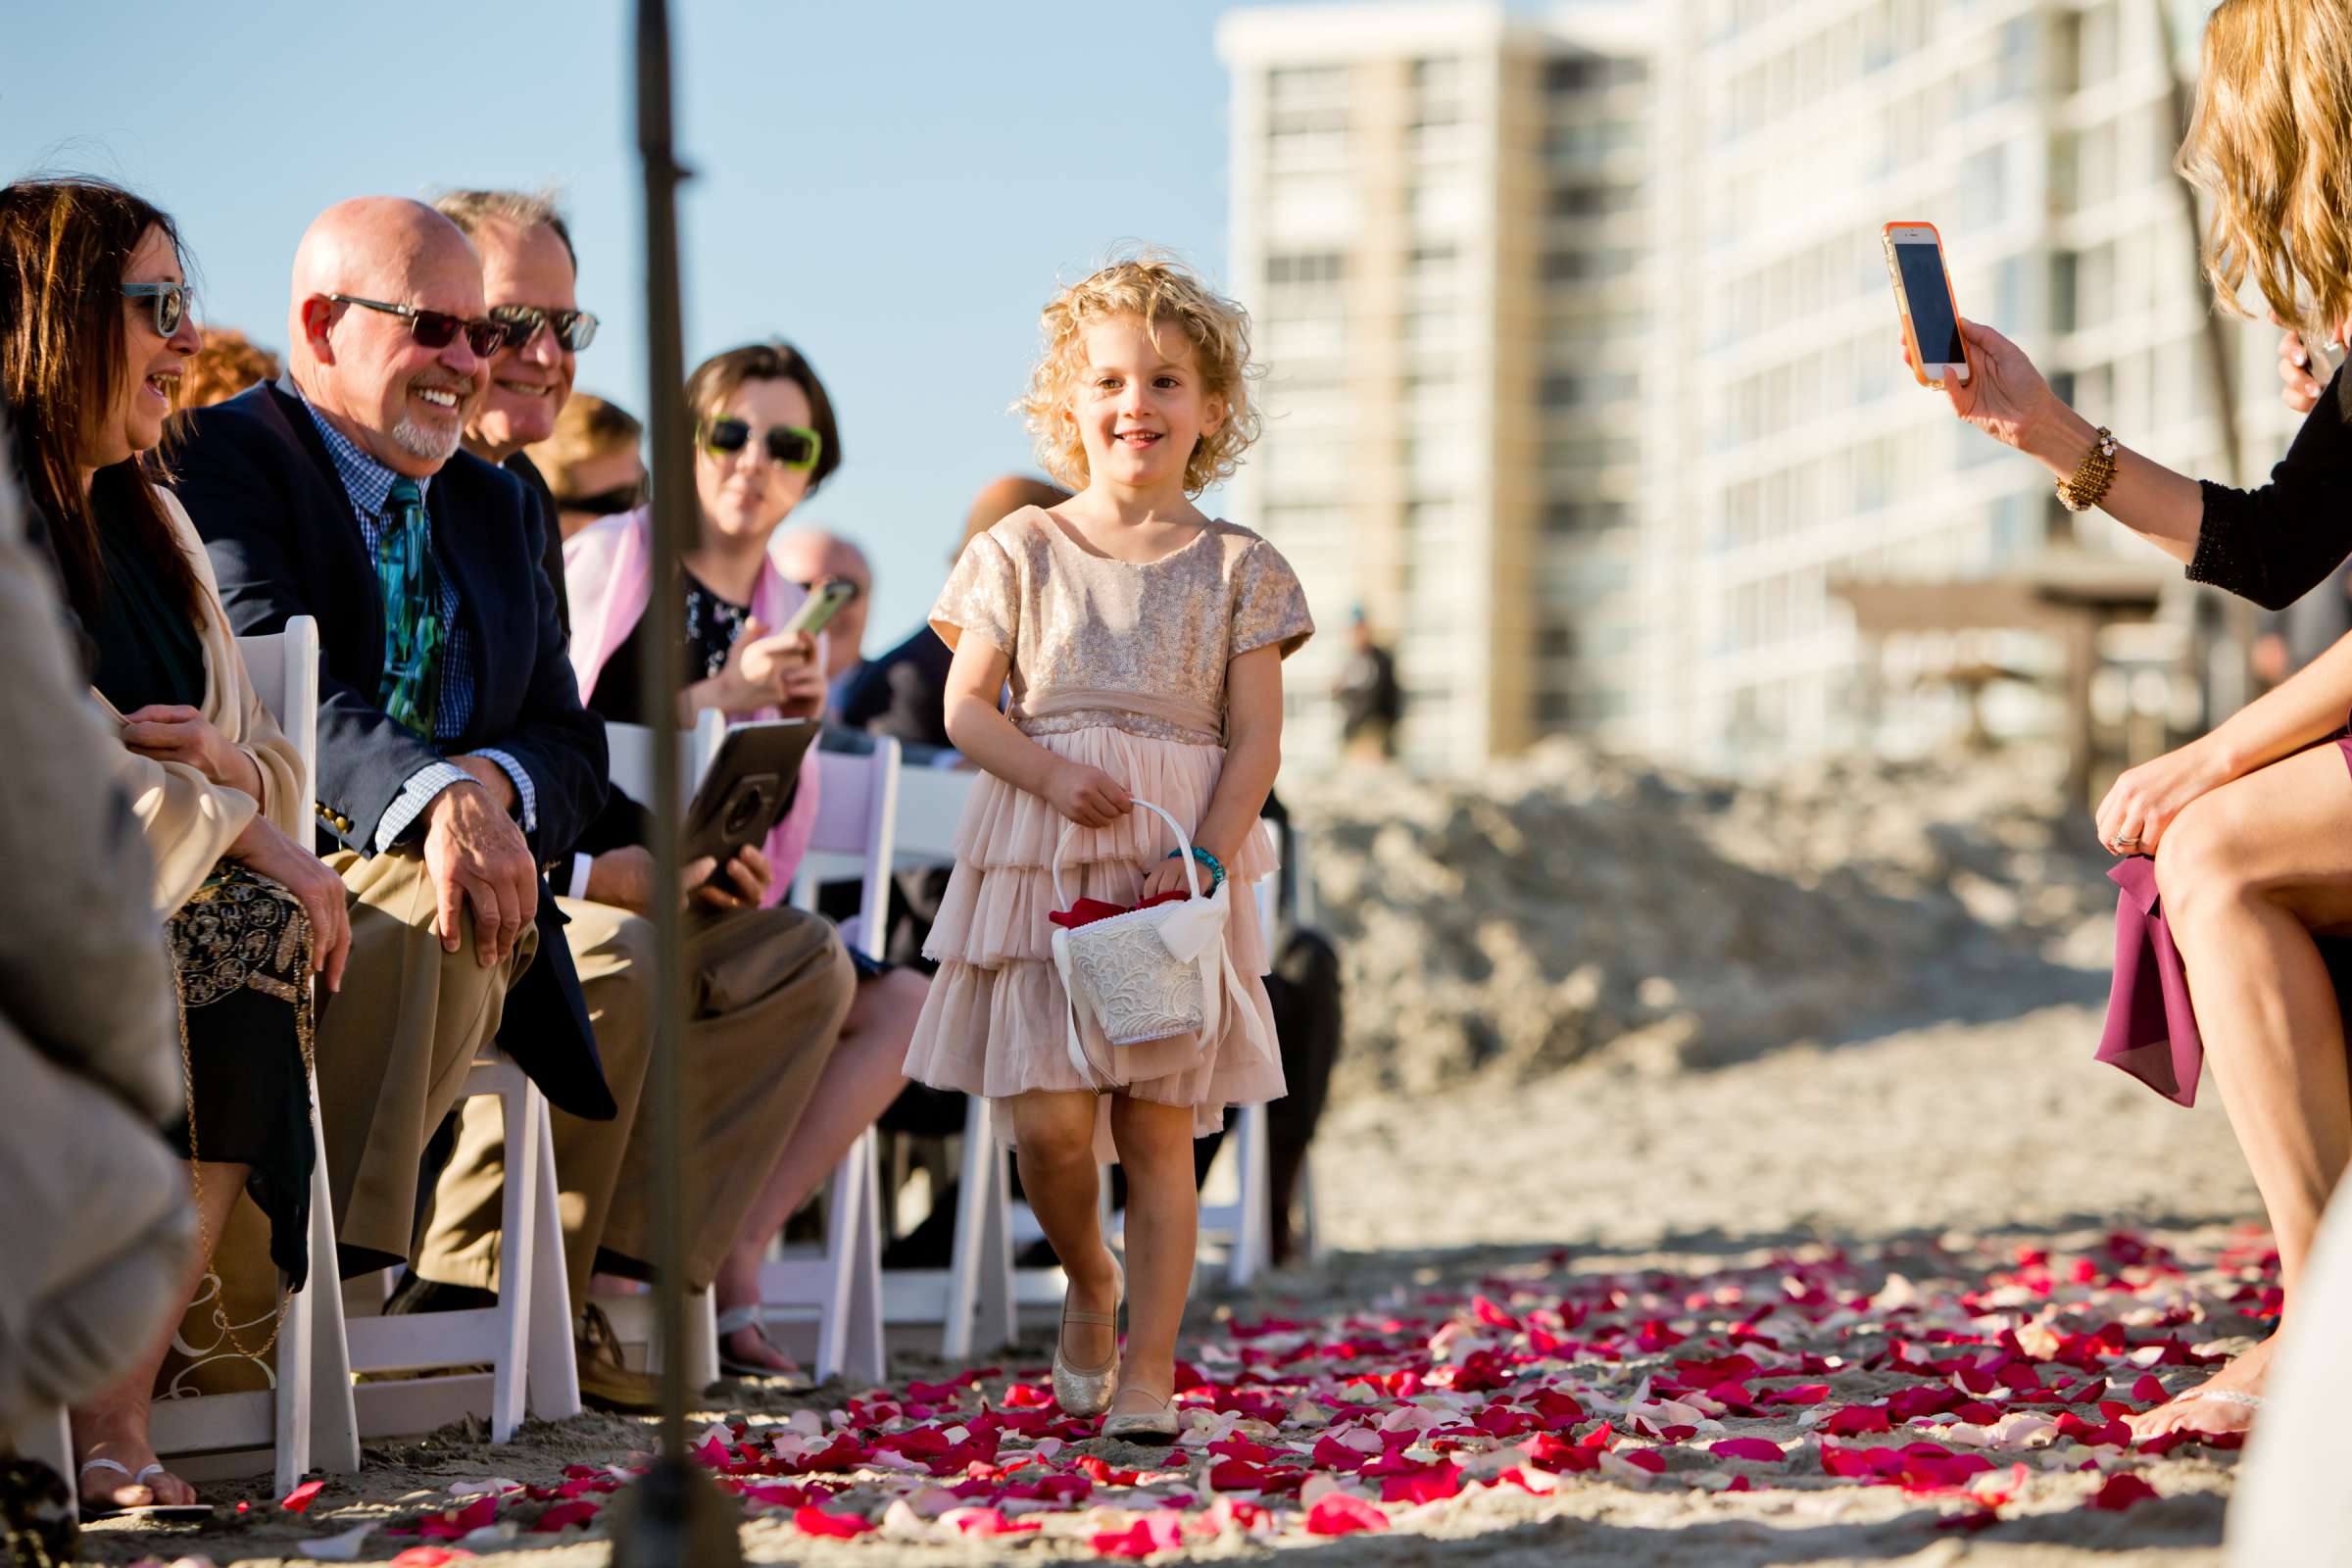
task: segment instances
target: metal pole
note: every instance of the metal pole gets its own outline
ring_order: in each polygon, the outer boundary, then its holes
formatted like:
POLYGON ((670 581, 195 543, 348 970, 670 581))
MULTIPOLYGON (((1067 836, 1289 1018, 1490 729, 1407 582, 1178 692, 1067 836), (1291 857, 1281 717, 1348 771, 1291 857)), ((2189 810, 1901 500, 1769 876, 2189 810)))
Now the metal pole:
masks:
POLYGON ((683 1022, 683 918, 678 890, 682 797, 677 698, 682 686, 682 606, 675 571, 692 524, 685 511, 695 495, 682 391, 683 364, 675 187, 685 175, 673 154, 669 35, 665 0, 639 0, 637 97, 639 143, 644 174, 653 557, 652 589, 643 627, 653 654, 642 661, 642 704, 654 735, 653 817, 655 965, 652 1052, 644 1112, 653 1143, 653 1210, 658 1240, 656 1305, 662 1367, 661 1451, 655 1467, 617 1499, 612 1561, 617 1568, 722 1568, 742 1561, 732 1502, 686 1454, 682 1316, 684 1242, 678 1052, 683 1022))

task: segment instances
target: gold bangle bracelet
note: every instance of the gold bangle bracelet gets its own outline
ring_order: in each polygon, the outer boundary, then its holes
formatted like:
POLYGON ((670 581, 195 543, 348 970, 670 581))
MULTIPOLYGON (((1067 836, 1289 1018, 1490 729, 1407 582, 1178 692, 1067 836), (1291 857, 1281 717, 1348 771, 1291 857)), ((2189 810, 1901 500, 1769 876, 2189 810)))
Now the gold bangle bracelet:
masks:
POLYGON ((2098 505, 2112 483, 2116 470, 2116 443, 2111 429, 2102 426, 2097 428, 2091 448, 2072 474, 2057 481, 2054 488, 2059 501, 2072 513, 2084 513, 2098 505))

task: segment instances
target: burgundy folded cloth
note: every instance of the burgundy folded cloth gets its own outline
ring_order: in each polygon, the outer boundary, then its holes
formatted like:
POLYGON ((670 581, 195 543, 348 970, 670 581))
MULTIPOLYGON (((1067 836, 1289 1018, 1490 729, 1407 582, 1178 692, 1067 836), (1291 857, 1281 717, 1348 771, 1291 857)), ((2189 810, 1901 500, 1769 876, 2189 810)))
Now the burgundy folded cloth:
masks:
POLYGON ((2153 858, 2133 856, 2117 863, 2107 874, 2119 887, 2115 959, 2110 998, 2096 1058, 2124 1069, 2163 1096, 2184 1106, 2193 1105, 2202 1066, 2203 1049, 2193 1014, 2184 966, 2162 914, 2153 858))

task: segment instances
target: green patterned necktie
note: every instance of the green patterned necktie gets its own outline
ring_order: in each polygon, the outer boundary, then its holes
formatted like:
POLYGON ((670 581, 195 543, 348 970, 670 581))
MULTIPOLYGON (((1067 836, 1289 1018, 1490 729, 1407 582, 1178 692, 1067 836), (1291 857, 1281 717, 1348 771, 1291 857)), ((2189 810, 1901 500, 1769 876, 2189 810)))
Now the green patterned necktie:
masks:
POLYGON ((439 695, 439 660, 445 637, 439 612, 439 584, 432 551, 429 517, 418 483, 410 477, 396 479, 387 496, 385 528, 378 545, 375 564, 385 615, 384 670, 380 698, 385 713, 422 738, 432 739, 439 695))

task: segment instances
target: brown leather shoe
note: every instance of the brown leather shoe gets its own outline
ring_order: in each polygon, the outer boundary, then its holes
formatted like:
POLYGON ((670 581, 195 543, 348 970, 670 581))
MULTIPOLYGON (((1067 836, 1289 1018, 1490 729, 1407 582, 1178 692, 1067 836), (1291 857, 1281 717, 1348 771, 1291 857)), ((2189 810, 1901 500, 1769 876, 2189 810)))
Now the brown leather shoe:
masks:
POLYGON ((646 1413, 661 1408, 661 1384, 655 1376, 627 1367, 615 1331, 600 1308, 591 1303, 582 1307, 576 1329, 575 1348, 579 1388, 583 1401, 598 1408, 624 1413, 646 1413))

